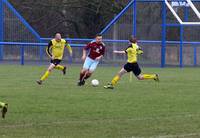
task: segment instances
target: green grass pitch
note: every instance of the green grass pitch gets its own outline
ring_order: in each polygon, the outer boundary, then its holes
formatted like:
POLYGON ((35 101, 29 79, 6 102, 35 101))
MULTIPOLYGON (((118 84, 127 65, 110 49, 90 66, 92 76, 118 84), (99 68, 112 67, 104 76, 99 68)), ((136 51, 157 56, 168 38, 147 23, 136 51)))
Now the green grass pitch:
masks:
POLYGON ((153 81, 136 81, 135 76, 130 84, 128 74, 122 79, 114 90, 106 90, 102 87, 113 77, 120 67, 99 67, 94 74, 84 87, 77 87, 76 83, 79 76, 80 66, 76 66, 72 65, 67 71, 67 75, 63 76, 61 72, 55 70, 42 86, 37 85, 35 80, 39 78, 46 69, 46 66, 28 66, 0 65, 0 101, 7 101, 9 104, 9 111, 5 119, 0 119, 0 138, 7 138, 11 137, 16 138, 43 138, 47 137, 66 138, 152 138, 200 138, 200 70, 197 68, 186 68, 182 69, 176 68, 167 68, 163 69, 157 68, 143 68, 143 72, 151 73, 155 72, 159 74, 161 82, 157 83, 153 81), (100 80, 100 86, 96 87, 92 87, 89 82, 92 78, 100 80))

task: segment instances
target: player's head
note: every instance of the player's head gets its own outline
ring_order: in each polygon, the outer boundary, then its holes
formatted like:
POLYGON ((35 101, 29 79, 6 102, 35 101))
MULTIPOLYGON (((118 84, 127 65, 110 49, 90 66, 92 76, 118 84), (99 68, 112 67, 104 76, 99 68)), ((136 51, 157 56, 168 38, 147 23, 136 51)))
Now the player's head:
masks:
POLYGON ((60 33, 56 33, 55 36, 55 40, 57 41, 61 41, 62 38, 60 33))
POLYGON ((131 36, 129 40, 130 43, 137 43, 137 39, 133 36, 131 36))
POLYGON ((101 43, 102 41, 102 35, 101 34, 97 34, 95 37, 96 41, 96 43, 101 43))

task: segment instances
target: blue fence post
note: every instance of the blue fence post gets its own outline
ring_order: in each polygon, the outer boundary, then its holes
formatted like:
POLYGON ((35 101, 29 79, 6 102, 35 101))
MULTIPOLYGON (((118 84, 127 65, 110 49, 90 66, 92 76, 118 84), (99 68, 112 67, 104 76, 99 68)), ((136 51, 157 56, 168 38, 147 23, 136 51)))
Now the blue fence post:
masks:
POLYGON ((21 54, 20 63, 22 65, 24 65, 24 46, 21 46, 20 49, 20 56, 21 54))
POLYGON ((193 50, 194 54, 194 56, 193 59, 194 57, 193 62, 193 66, 197 66, 197 49, 195 45, 193 47, 194 52, 193 50))
MULTIPOLYGON (((197 66, 197 49, 195 45, 193 45, 193 66, 197 66)), ((190 8, 186 7, 184 9, 184 21, 188 21, 189 13, 189 9, 190 8)))
POLYGON ((183 31, 184 33, 183 29, 184 29, 183 25, 180 25, 180 41, 179 54, 179 67, 182 68, 183 66, 183 31))
MULTIPOLYGON (((0 0, 0 41, 3 42, 4 40, 4 35, 3 37, 4 31, 4 13, 3 6, 3 2, 4 1, 0 0)), ((4 59, 3 58, 3 52, 4 54, 3 49, 3 45, 1 45, 0 48, 0 60, 4 59)))
MULTIPOLYGON (((70 56, 68 56, 69 60, 69 64, 72 64, 73 60, 72 62, 72 57, 70 56)), ((73 42, 70 40, 67 42, 70 44, 73 42)))
MULTIPOLYGON (((180 27, 180 68, 184 67, 183 66, 183 47, 184 43, 183 45, 184 35, 184 27, 182 24, 180 27)), ((187 6, 185 6, 184 9, 184 21, 188 21, 189 14, 189 10, 187 6)))
POLYGON ((134 0, 133 7, 133 36, 136 37, 137 31, 137 21, 136 23, 137 19, 137 5, 136 0, 134 0))
POLYGON ((161 54, 161 68, 165 67, 165 62, 166 48, 166 6, 165 2, 162 2, 162 39, 161 54))
POLYGON ((188 21, 189 14, 189 10, 188 7, 185 6, 184 9, 184 21, 188 21))
MULTIPOLYGON (((44 53, 43 52, 44 47, 43 46, 39 46, 39 52, 40 62, 42 62, 44 53)), ((42 43, 41 37, 39 40, 40 43, 42 43)))

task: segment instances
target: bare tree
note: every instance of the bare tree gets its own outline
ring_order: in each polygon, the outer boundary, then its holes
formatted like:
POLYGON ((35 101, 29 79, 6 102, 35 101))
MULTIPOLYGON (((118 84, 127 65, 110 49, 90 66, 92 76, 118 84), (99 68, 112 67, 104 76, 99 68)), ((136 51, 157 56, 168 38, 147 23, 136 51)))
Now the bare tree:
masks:
POLYGON ((41 36, 46 37, 52 36, 55 32, 59 32, 63 33, 67 37, 93 37, 97 33, 101 31, 105 26, 113 17, 116 13, 120 12, 126 4, 127 4, 128 0, 120 1, 120 2, 113 0, 38 0, 34 1, 30 0, 20 0, 16 1, 14 0, 10 0, 15 7, 33 27, 39 32, 41 36))

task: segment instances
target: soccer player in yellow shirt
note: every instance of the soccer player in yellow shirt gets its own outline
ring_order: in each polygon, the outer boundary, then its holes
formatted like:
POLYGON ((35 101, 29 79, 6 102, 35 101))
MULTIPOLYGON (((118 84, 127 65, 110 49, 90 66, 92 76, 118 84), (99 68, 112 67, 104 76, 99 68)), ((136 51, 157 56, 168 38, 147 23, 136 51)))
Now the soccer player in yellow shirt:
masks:
POLYGON ((44 80, 46 80, 54 68, 62 71, 65 76, 66 73, 66 66, 59 65, 62 60, 64 52, 65 47, 67 47, 71 57, 72 55, 72 49, 70 45, 68 44, 66 40, 62 39, 61 35, 60 33, 56 33, 55 38, 51 40, 47 47, 46 51, 48 55, 51 59, 51 62, 47 70, 44 74, 40 79, 41 80, 37 80, 37 82, 40 86, 44 80))
POLYGON ((114 87, 123 75, 127 73, 132 71, 137 78, 139 80, 154 79, 152 80, 159 81, 159 78, 157 74, 143 74, 142 75, 141 70, 137 62, 137 55, 139 54, 143 54, 143 52, 139 46, 137 44, 137 39, 131 36, 130 40, 130 44, 128 48, 124 51, 113 51, 114 53, 121 54, 127 54, 127 64, 124 65, 124 66, 119 72, 112 80, 110 84, 109 82, 108 85, 104 86, 104 88, 109 89, 113 89, 114 87))
POLYGON ((6 103, 0 102, 0 108, 2 108, 1 112, 2 114, 2 118, 5 118, 5 116, 7 112, 8 108, 8 104, 6 103))

